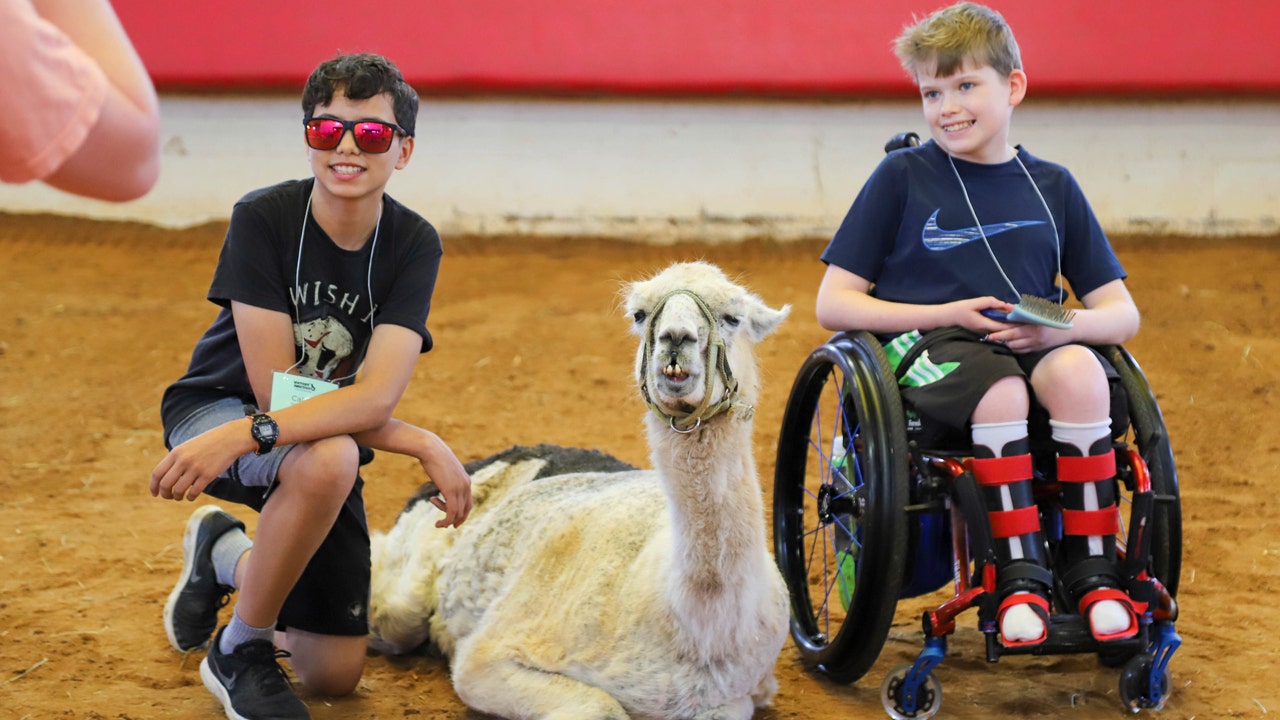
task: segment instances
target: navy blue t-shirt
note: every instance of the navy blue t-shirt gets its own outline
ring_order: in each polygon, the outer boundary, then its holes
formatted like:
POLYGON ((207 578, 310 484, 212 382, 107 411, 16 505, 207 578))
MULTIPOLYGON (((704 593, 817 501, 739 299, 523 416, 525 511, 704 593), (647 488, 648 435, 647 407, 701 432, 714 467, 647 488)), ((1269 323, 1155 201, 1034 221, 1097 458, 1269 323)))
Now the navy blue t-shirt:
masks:
POLYGON ((821 258, 873 283, 871 294, 886 301, 916 304, 937 304, 990 295, 1014 303, 1021 292, 1059 302, 1057 244, 1061 237, 1061 271, 1077 298, 1126 275, 1077 182, 1064 167, 1036 158, 1019 146, 1018 156, 1035 182, 1034 188, 1016 159, 1000 164, 980 164, 954 159, 955 172, 942 148, 931 140, 921 146, 894 151, 885 157, 866 183, 821 258), (972 202, 973 211, 967 206, 957 171, 972 202), (989 253, 978 227, 979 223, 992 249, 989 253))
POLYGON ((286 313, 292 317, 298 374, 349 385, 367 349, 374 326, 386 323, 407 327, 421 335, 424 354, 433 347, 426 324, 442 253, 442 243, 436 231, 425 219, 385 194, 376 238, 353 252, 336 245, 306 210, 315 179, 286 182, 250 193, 236 203, 207 298, 222 309, 195 347, 187 372, 164 392, 161 409, 166 441, 173 426, 199 407, 218 399, 234 396, 249 404, 255 402, 230 308, 232 301, 286 313))

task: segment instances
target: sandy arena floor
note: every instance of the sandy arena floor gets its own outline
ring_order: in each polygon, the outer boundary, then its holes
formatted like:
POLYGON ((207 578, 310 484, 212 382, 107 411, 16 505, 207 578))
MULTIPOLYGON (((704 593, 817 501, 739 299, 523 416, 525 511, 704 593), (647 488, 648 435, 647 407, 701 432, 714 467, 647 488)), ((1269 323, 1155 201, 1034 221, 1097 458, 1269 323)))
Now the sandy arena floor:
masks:
MULTIPOLYGON (((181 566, 181 530, 193 506, 153 500, 146 491, 148 473, 163 455, 158 416, 160 393, 185 367, 191 347, 215 313, 204 297, 225 227, 218 225, 180 231, 47 217, 0 214, 0 718, 213 718, 221 710, 198 680, 199 652, 184 657, 169 649, 161 624, 161 608, 181 566)), ((1116 243, 1144 318, 1143 332, 1129 346, 1158 392, 1177 457, 1185 526, 1180 629, 1185 645, 1172 662, 1173 694, 1161 718, 1261 717, 1280 710, 1275 647, 1280 617, 1280 504, 1276 502, 1280 439, 1276 424, 1280 392, 1280 237, 1263 240, 1126 239, 1116 243)), ((398 416, 438 431, 465 461, 517 444, 550 443, 600 448, 634 464, 648 465, 639 419, 644 410, 631 379, 633 344, 614 302, 620 284, 683 258, 717 262, 773 305, 792 304, 793 317, 759 347, 765 390, 756 418, 756 458, 769 500, 777 429, 793 373, 809 350, 827 336, 812 317, 821 243, 650 247, 617 242, 449 239, 431 320, 438 348, 422 358, 398 416)), ((986 665, 973 614, 965 614, 938 675, 945 697, 940 718, 1118 718, 1117 671, 1099 667, 1092 656, 1010 657, 986 665)), ((919 646, 918 601, 901 603, 895 628, 876 668, 856 686, 835 685, 802 670, 789 643, 776 665, 782 691, 758 720, 882 717, 878 686, 886 670, 911 660, 919 646)), ((371 657, 359 693, 340 700, 308 698, 317 718, 480 718, 457 701, 439 659, 371 657)), ((423 477, 413 462, 382 454, 365 472, 371 526, 386 529, 423 477)))

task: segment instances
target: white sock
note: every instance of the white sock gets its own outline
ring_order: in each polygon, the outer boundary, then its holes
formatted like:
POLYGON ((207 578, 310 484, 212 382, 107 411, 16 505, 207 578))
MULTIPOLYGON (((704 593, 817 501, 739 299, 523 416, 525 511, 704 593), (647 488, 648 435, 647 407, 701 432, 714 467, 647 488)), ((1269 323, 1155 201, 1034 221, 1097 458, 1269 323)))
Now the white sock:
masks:
POLYGON ((1129 627, 1131 618, 1128 610, 1123 604, 1115 600, 1102 600, 1093 604, 1089 609, 1088 620, 1092 634, 1096 637, 1111 635, 1122 631, 1129 627))
POLYGON ((1009 606, 1002 616, 1000 623, 1000 634, 1006 642, 1020 642, 1034 640, 1043 636, 1046 630, 1044 622, 1040 615, 1035 612, 1029 602, 1009 606))
MULTIPOLYGON (((1093 446, 1099 441, 1109 438, 1111 426, 1109 419, 1090 423, 1069 423, 1051 419, 1052 439, 1057 442, 1072 445, 1078 449, 1082 456, 1088 456, 1093 446)), ((1092 634, 1096 637, 1114 634, 1125 630, 1130 625, 1130 614, 1123 604, 1115 600, 1102 600, 1091 606, 1088 618, 1092 634)), ((1083 490, 1084 510, 1098 510, 1096 485, 1089 483, 1083 490)), ((1102 537, 1090 535, 1088 540, 1090 555, 1102 556, 1102 537)))
MULTIPOLYGON (((1034 611, 1029 603, 1019 603, 1008 607, 1000 619, 1000 633, 1006 642, 1021 642, 1034 640, 1043 636, 1046 631, 1045 623, 1039 614, 1034 611)), ((1027 440, 1028 424, 1025 419, 998 423, 973 423, 971 429, 972 444, 986 446, 996 457, 1003 457, 1005 447, 1010 443, 1027 440)), ((1020 538, 1008 538, 1010 560, 1023 559, 1022 542, 1020 538)), ((1007 511, 1013 509, 1009 488, 1001 487, 1002 510, 1007 511)))
POLYGON ((1072 445, 1077 448, 1082 456, 1090 456, 1093 445, 1100 440, 1109 438, 1111 431, 1111 423, 1110 419, 1087 423, 1071 423, 1050 419, 1051 436, 1054 441, 1072 445))

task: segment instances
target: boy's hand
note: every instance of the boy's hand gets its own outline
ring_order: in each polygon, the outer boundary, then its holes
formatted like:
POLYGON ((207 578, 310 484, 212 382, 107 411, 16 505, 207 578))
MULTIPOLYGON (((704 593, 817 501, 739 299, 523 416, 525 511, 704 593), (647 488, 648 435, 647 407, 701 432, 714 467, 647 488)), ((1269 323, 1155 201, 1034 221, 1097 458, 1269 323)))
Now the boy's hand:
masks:
POLYGON ((252 442, 246 421, 233 421, 211 429, 173 448, 151 473, 150 490, 153 497, 176 500, 195 500, 210 482, 226 471, 236 459, 253 448, 246 449, 246 445, 252 442))
POLYGON ((431 460, 424 459, 420 461, 424 470, 436 485, 440 495, 431 497, 429 501, 445 513, 445 517, 436 522, 436 527, 459 527, 467 518, 473 507, 471 491, 471 480, 462 465, 452 453, 444 453, 442 457, 431 460))
POLYGON ((1011 329, 1017 325, 997 319, 991 315, 1001 316, 1013 310, 1014 305, 989 296, 952 302, 946 304, 950 321, 944 324, 958 325, 983 336, 990 337, 992 333, 1011 329))
POLYGON ((1020 323, 1007 326, 1007 329, 991 333, 984 338, 987 342, 994 342, 1004 345, 1016 354, 1022 354, 1050 349, 1072 342, 1071 331, 1053 328, 1035 323, 1020 323))

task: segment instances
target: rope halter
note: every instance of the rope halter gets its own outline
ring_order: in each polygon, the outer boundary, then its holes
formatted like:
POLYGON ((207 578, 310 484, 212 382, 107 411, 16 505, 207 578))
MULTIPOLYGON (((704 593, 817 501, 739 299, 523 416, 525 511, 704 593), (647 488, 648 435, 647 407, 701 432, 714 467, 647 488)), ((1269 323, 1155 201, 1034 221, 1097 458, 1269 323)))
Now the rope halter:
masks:
POLYGON ((663 296, 654 308, 646 323, 642 358, 638 370, 638 382, 646 405, 653 413, 667 422, 673 431, 684 433, 693 432, 704 422, 727 410, 737 407, 745 420, 754 414, 754 408, 748 404, 740 402, 739 388, 728 362, 725 343, 719 331, 715 315, 703 298, 693 291, 686 289, 677 289, 663 296), (670 298, 680 294, 687 295, 692 299, 709 327, 706 358, 705 387, 702 402, 690 412, 676 415, 665 412, 653 399, 647 384, 647 374, 652 361, 655 344, 656 321, 670 298), (715 377, 712 372, 718 372, 723 382, 724 393, 717 401, 712 398, 715 377))

